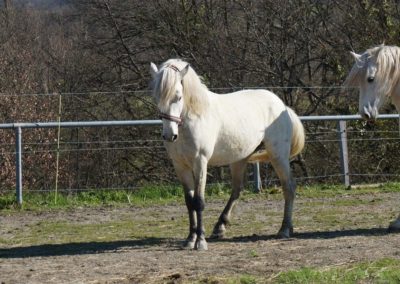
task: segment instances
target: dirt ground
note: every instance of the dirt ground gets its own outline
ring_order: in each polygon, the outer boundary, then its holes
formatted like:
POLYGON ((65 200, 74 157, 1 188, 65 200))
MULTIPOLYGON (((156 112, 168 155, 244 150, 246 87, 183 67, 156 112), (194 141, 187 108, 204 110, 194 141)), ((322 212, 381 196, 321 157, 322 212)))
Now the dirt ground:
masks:
MULTIPOLYGON (((186 227, 173 237, 153 237, 151 225, 148 229, 147 236, 137 239, 122 238, 121 240, 100 242, 86 241, 55 244, 44 241, 40 244, 25 244, 22 239, 19 244, 0 248, 0 283, 185 283, 193 281, 225 279, 232 276, 248 274, 263 278, 267 282, 272 281, 281 272, 300 268, 305 266, 327 268, 365 261, 371 261, 387 257, 400 258, 400 234, 389 234, 385 231, 389 221, 395 217, 399 207, 400 193, 384 193, 378 194, 317 199, 297 198, 294 215, 295 233, 293 238, 286 240, 275 239, 275 234, 278 230, 281 220, 282 201, 261 199, 246 200, 237 205, 232 223, 225 240, 209 241, 209 251, 193 251, 180 249, 186 233, 186 227), (259 228, 256 224, 266 224, 259 228)), ((183 205, 172 205, 144 208, 78 208, 74 210, 35 213, 27 211, 9 214, 0 212, 0 239, 12 239, 16 231, 35 225, 44 220, 60 221, 77 224, 86 224, 106 222, 123 218, 128 214, 134 218, 151 219, 153 212, 158 211, 157 218, 168 220, 186 218, 186 211, 183 205)), ((207 222, 214 222, 223 207, 223 201, 209 201, 206 208, 207 222)))

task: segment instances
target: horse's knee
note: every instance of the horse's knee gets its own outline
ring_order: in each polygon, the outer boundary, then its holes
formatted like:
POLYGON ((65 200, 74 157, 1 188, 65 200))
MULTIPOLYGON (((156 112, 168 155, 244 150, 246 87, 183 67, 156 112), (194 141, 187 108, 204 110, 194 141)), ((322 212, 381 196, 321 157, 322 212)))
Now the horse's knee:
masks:
POLYGON ((194 201, 194 197, 188 194, 185 194, 185 202, 188 209, 188 210, 192 211, 190 210, 195 210, 194 201))
POLYGON ((203 211, 205 207, 205 203, 204 198, 198 197, 200 196, 195 196, 193 199, 193 209, 196 211, 203 211))

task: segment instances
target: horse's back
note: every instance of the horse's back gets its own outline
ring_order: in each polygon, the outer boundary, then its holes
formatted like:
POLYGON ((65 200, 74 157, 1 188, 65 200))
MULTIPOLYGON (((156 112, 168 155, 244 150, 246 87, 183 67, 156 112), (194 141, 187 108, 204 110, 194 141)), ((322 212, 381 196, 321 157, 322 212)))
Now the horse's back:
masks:
POLYGON ((267 144, 276 144, 280 141, 291 141, 292 126, 290 121, 290 117, 284 104, 276 95, 271 92, 264 90, 244 90, 239 92, 223 95, 214 95, 213 111, 213 126, 218 125, 216 138, 213 156, 210 160, 210 164, 221 165, 230 163, 247 157, 252 154, 259 145, 263 142, 267 144))
POLYGON ((241 120, 246 120, 246 117, 260 116, 256 119, 260 121, 273 119, 286 109, 286 107, 281 99, 275 94, 267 90, 257 89, 251 90, 245 90, 223 95, 217 95, 220 102, 218 104, 224 113, 231 115, 232 112, 241 120))

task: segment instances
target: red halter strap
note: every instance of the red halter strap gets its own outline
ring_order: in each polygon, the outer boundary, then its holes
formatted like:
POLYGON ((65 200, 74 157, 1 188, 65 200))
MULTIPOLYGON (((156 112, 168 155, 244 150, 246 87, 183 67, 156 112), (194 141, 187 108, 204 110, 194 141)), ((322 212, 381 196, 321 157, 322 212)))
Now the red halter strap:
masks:
POLYGON ((177 72, 181 72, 180 71, 178 68, 179 67, 175 67, 177 66, 170 64, 172 65, 167 66, 177 72))
POLYGON ((174 116, 167 114, 163 113, 159 113, 159 117, 160 119, 164 119, 175 122, 179 125, 178 126, 184 125, 183 124, 183 119, 180 117, 174 116))

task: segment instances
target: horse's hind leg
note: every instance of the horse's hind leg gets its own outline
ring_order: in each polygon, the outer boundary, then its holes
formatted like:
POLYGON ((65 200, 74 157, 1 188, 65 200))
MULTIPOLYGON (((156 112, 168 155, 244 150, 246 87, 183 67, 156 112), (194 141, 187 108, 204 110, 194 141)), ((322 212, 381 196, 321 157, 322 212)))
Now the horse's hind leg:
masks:
POLYGON ((284 200, 285 198, 284 209, 284 215, 281 228, 278 233, 278 236, 284 238, 289 238, 293 234, 292 215, 293 207, 295 196, 296 185, 294 180, 291 174, 290 167, 288 159, 277 158, 270 161, 280 179, 283 190, 284 200))
POLYGON ((246 161, 240 161, 231 165, 232 185, 232 192, 227 204, 224 209, 219 218, 213 230, 211 237, 214 238, 223 238, 226 230, 226 225, 229 224, 230 219, 232 210, 236 202, 240 195, 241 190, 243 186, 243 182, 244 172, 246 168, 246 161))
POLYGON ((388 232, 391 233, 396 232, 400 232, 400 213, 396 220, 392 221, 389 226, 388 228, 388 232))

